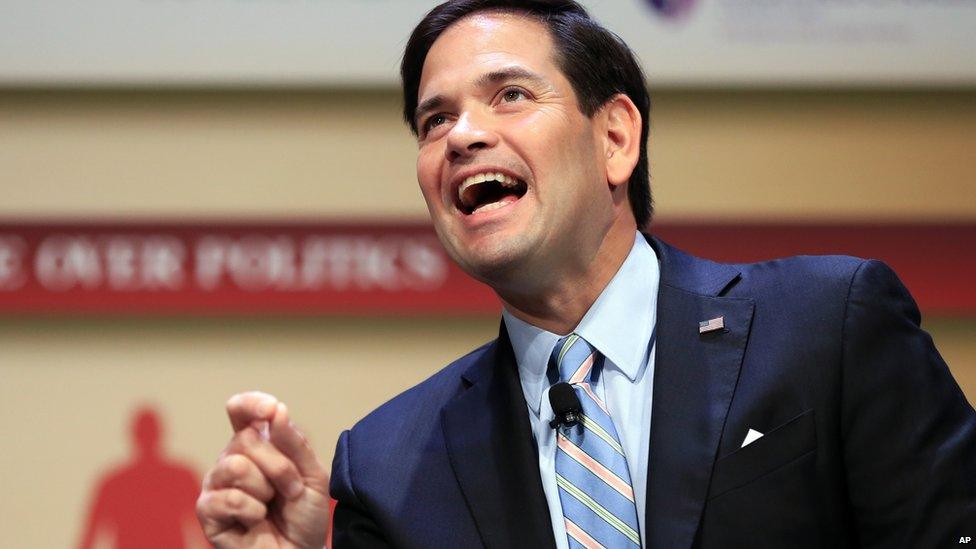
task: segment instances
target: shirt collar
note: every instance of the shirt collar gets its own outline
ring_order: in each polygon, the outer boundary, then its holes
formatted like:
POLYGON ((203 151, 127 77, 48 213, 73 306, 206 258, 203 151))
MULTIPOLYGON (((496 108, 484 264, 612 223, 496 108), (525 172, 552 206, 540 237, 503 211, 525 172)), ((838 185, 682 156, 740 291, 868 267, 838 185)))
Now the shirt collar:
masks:
MULTIPOLYGON (((637 233, 633 247, 622 265, 574 330, 607 358, 606 368, 616 368, 634 382, 645 364, 656 321, 656 305, 660 274, 656 254, 642 235, 637 233)), ((548 385, 546 374, 550 354, 560 336, 527 323, 515 317, 506 309, 503 316, 516 359, 525 398, 531 409, 538 415, 543 391, 548 385)))

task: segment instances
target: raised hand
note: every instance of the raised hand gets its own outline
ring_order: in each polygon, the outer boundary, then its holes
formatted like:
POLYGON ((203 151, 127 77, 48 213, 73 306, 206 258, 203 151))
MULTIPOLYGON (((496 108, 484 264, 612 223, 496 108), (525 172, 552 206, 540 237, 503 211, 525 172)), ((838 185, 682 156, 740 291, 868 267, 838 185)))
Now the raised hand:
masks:
POLYGON ((287 407, 273 396, 258 392, 236 394, 227 401, 227 411, 234 433, 215 465, 205 476, 202 491, 197 503, 197 514, 206 536, 218 548, 323 548, 329 527, 328 475, 305 438, 289 420, 287 407))

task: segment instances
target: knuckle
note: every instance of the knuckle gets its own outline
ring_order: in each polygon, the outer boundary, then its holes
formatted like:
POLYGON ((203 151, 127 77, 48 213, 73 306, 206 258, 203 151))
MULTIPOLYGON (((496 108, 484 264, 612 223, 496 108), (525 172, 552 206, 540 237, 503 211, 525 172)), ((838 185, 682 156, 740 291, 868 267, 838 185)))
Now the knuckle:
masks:
POLYGON ((225 498, 225 501, 228 507, 234 509, 240 509, 245 505, 246 501, 244 494, 240 491, 236 489, 232 489, 227 491, 225 498))
POLYGON ((212 496, 209 490, 204 490, 197 499, 195 508, 198 519, 203 520, 209 518, 212 513, 212 496))
POLYGON ((236 479, 238 479, 246 475, 249 469, 250 460, 246 457, 240 454, 232 454, 225 457, 222 463, 223 468, 225 469, 229 477, 236 479))
POLYGON ((268 475, 277 480, 285 480, 291 476, 292 468, 285 460, 275 460, 268 464, 268 475))

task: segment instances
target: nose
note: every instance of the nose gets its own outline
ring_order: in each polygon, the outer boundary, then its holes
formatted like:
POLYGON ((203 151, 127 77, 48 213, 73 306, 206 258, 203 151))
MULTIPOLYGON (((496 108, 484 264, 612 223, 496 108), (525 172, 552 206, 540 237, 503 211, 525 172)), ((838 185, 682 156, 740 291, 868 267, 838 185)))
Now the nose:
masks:
POLYGON ((451 129, 447 137, 446 155, 448 160, 452 162, 472 155, 479 150, 494 147, 497 143, 497 135, 490 129, 485 121, 476 117, 470 112, 464 112, 458 119, 451 129))

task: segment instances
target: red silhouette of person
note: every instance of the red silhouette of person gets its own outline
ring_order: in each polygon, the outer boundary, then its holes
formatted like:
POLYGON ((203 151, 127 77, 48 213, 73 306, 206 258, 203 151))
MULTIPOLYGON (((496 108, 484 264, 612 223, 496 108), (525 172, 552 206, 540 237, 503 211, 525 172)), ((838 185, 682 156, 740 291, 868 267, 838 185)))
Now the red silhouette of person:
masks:
POLYGON ((142 408, 134 414, 132 424, 133 457, 129 462, 111 470, 100 479, 94 501, 90 508, 80 548, 90 549, 100 535, 109 537, 117 549, 183 548, 190 546, 208 546, 195 518, 195 501, 201 488, 197 473, 188 466, 166 459, 161 450, 161 422, 158 414, 152 408, 142 408))

